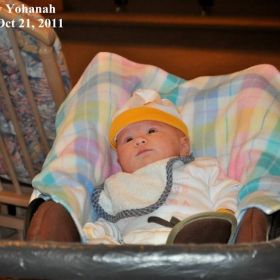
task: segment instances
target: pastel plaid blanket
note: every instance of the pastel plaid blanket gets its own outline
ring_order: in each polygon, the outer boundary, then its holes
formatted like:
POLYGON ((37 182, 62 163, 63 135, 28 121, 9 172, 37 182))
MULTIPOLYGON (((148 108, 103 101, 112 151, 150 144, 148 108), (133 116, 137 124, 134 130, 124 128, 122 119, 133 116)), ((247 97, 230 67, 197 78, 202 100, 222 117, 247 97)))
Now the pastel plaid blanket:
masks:
POLYGON ((92 61, 57 113, 56 122, 57 135, 53 146, 44 164, 42 171, 33 179, 34 196, 43 195, 63 204, 70 212, 80 231, 86 222, 93 222, 97 219, 90 201, 92 190, 112 174, 120 170, 115 153, 110 148, 107 135, 112 116, 126 101, 137 88, 149 88, 159 91, 162 97, 169 99, 179 107, 190 130, 192 150, 195 156, 208 156, 218 158, 224 173, 230 177, 241 182, 243 187, 239 195, 239 212, 253 205, 261 208, 268 214, 280 209, 280 101, 280 74, 272 65, 259 65, 228 75, 201 77, 187 81, 154 66, 139 64, 112 53, 99 53, 92 61))

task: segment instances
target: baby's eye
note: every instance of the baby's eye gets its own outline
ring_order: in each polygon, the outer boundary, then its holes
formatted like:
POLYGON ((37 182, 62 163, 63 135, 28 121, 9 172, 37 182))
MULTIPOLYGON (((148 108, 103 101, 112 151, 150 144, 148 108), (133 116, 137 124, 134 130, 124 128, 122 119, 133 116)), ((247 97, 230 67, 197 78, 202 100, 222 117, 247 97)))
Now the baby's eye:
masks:
POLYGON ((156 129, 155 128, 151 128, 148 130, 148 134, 151 134, 156 132, 156 129))
POLYGON ((127 143, 133 140, 133 138, 131 137, 127 137, 125 140, 126 144, 127 143))

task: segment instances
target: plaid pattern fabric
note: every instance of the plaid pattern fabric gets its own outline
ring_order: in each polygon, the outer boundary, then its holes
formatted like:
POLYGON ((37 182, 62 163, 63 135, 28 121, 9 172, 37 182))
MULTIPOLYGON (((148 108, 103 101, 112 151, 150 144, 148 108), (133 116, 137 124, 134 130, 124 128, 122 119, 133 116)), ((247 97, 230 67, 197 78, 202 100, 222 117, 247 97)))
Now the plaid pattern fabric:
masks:
POLYGON ((58 112, 56 120, 57 135, 54 145, 45 162, 43 170, 33 181, 34 188, 61 203, 69 210, 79 229, 87 222, 93 222, 96 218, 90 199, 95 186, 102 184, 107 177, 120 170, 115 154, 110 148, 107 135, 112 116, 126 101, 137 88, 150 88, 159 91, 162 97, 170 99, 179 107, 188 126, 190 131, 192 150, 195 157, 206 156, 218 158, 224 173, 228 176, 241 182, 244 186, 240 193, 240 211, 252 202, 265 207, 267 212, 279 209, 279 190, 280 159, 279 155, 280 133, 279 110, 280 74, 272 65, 257 65, 241 71, 226 75, 207 77, 201 77, 187 81, 154 66, 135 63, 115 54, 109 53, 99 53, 92 61, 58 112))

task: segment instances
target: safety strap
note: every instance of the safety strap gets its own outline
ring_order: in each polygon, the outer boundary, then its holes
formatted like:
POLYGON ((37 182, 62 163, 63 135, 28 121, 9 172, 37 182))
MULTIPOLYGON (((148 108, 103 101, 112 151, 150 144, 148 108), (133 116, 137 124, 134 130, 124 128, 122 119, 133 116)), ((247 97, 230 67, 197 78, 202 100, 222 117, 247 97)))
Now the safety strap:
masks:
POLYGON ((167 227, 173 228, 176 224, 180 222, 180 220, 173 216, 171 217, 170 221, 168 221, 164 219, 157 216, 151 216, 147 219, 148 223, 154 223, 167 227))

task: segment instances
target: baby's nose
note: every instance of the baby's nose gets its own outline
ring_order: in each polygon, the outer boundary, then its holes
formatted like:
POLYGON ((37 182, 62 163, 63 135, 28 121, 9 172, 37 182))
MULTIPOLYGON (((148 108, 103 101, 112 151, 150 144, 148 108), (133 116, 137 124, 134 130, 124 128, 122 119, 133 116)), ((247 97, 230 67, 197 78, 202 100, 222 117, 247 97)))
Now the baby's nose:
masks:
POLYGON ((145 138, 141 137, 137 137, 135 140, 135 145, 137 146, 142 145, 147 143, 147 140, 145 138))

